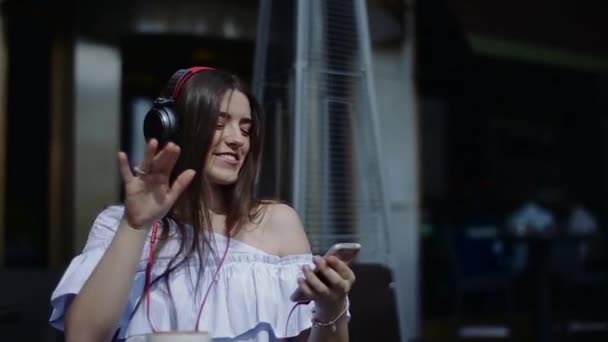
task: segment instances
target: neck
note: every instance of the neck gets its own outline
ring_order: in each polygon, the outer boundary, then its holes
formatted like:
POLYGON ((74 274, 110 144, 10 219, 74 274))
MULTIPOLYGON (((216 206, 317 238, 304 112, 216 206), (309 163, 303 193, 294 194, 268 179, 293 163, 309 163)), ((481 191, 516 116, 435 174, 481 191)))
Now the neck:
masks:
POLYGON ((227 212, 226 204, 226 188, 222 186, 216 185, 210 185, 212 186, 208 189, 209 193, 209 209, 212 215, 221 215, 225 216, 227 212))
POLYGON ((209 204, 208 213, 209 213, 213 231, 225 235, 226 233, 226 221, 227 209, 225 206, 226 201, 225 199, 226 195, 225 188, 217 185, 212 185, 209 190, 209 204))

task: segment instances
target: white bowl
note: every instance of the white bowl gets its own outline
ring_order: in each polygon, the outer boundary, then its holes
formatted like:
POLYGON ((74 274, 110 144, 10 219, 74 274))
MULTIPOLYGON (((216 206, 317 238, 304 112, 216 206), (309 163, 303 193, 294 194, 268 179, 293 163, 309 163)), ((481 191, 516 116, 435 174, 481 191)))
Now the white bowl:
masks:
POLYGON ((146 335, 145 342, 210 342, 211 340, 210 334, 205 332, 160 332, 146 335))

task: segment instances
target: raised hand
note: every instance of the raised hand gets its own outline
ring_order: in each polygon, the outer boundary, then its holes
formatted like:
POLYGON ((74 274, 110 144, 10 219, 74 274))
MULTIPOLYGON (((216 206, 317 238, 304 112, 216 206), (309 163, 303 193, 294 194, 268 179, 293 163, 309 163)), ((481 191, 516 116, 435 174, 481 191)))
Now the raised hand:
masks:
POLYGON ((180 195, 190 183, 195 175, 195 171, 190 169, 183 171, 170 185, 170 176, 180 154, 180 147, 170 142, 157 154, 158 144, 157 140, 151 139, 147 145, 143 161, 137 168, 134 176, 127 155, 123 152, 119 152, 118 157, 119 166, 125 186, 125 218, 130 226, 136 228, 150 227, 154 222, 162 218, 169 211, 180 195))

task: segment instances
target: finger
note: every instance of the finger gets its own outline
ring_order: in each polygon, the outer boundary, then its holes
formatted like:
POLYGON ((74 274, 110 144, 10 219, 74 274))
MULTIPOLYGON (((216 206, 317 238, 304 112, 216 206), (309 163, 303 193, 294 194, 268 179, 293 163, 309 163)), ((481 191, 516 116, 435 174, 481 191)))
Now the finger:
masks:
POLYGON ((327 296, 330 292, 330 289, 324 284, 310 268, 307 264, 303 268, 305 278, 308 285, 315 294, 327 296))
POLYGON ((172 171, 179 156, 180 152, 180 148, 176 145, 172 143, 168 143, 152 160, 152 165, 154 165, 154 171, 169 175, 172 171))
POLYGON ((339 274, 331 267, 327 263, 325 259, 317 255, 313 260, 317 266, 316 273, 321 273, 325 281, 323 282, 333 288, 338 288, 345 289, 345 279, 339 274))
POLYGON ((120 170, 124 182, 130 182, 133 178, 134 177, 130 167, 127 155, 123 152, 119 152, 118 155, 119 170, 120 170))
POLYGON ((313 290, 309 286, 304 278, 298 278, 297 282, 298 282, 299 287, 298 288, 298 293, 299 291, 297 298, 294 298, 298 301, 302 301, 313 300, 315 297, 313 290))
POLYGON ((351 283, 355 281, 355 275, 351 268, 344 262, 338 258, 334 256, 330 256, 325 259, 329 267, 336 271, 342 278, 347 280, 351 283))
POLYGON ((156 153, 158 146, 158 141, 155 139, 150 139, 150 140, 147 144, 144 154, 144 158, 140 164, 143 171, 150 172, 151 170, 152 161, 156 153))
POLYGON ((186 188, 190 184, 196 173, 193 169, 188 169, 181 173, 176 179, 173 183, 169 191, 168 196, 171 202, 175 202, 177 199, 186 188))

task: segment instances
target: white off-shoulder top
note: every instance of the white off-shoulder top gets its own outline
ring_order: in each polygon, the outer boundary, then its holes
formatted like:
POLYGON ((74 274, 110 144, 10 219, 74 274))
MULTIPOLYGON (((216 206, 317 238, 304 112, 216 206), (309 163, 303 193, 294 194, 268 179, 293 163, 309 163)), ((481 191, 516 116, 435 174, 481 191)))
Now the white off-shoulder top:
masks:
MULTIPOLYGON (((214 341, 279 341, 294 336, 311 327, 312 303, 298 306, 291 315, 288 323, 288 315, 295 304, 288 298, 297 287, 297 278, 302 275, 302 266, 307 264, 314 268, 311 254, 278 257, 231 238, 227 255, 218 275, 216 284, 212 286, 199 323, 199 330, 211 332, 214 341)), ((150 319, 156 331, 194 331, 200 305, 227 244, 227 237, 215 233, 215 253, 206 258, 203 275, 197 288, 198 257, 194 257, 187 265, 173 272, 170 278, 171 300, 163 279, 150 288, 150 319)), ((83 251, 72 260, 51 296, 52 311, 49 324, 63 331, 66 311, 71 302, 102 257, 114 236, 124 211, 123 206, 111 206, 102 211, 95 220, 83 251)), ((145 301, 133 312, 145 286, 145 272, 149 254, 149 236, 141 257, 125 312, 121 318, 118 339, 130 342, 143 341, 143 335, 150 333, 152 329, 147 317, 145 301)), ((178 251, 180 235, 172 229, 169 239, 157 254, 151 273, 152 280, 164 272, 170 259, 178 251)))

